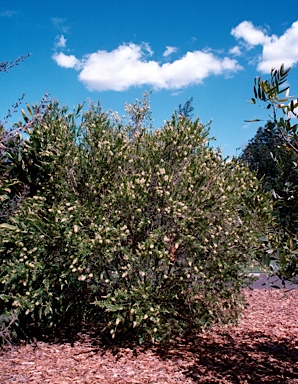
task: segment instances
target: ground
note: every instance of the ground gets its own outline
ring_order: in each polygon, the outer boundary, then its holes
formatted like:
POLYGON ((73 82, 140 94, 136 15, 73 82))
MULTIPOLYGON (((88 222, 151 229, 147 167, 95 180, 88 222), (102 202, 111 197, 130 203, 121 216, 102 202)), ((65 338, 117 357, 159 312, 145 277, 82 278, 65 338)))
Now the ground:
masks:
POLYGON ((249 306, 244 312, 239 325, 220 327, 215 327, 198 335, 194 335, 185 340, 176 340, 162 348, 156 347, 148 349, 104 346, 99 338, 95 339, 86 333, 80 333, 75 341, 55 343, 37 341, 19 346, 8 346, 0 352, 0 383, 49 383, 53 384, 80 383, 90 384, 101 383, 141 384, 190 383, 262 383, 291 384, 298 383, 298 290, 281 290, 268 289, 264 290, 246 290, 245 293, 249 306))

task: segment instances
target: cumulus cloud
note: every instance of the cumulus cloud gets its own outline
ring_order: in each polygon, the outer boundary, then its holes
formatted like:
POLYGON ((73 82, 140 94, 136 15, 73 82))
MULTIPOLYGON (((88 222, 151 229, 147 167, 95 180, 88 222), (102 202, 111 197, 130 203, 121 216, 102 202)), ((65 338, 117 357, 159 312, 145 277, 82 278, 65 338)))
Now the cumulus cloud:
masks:
POLYGON ((265 29, 261 29, 260 27, 255 27, 252 22, 248 21, 242 21, 236 28, 232 29, 231 34, 237 39, 244 39, 248 44, 253 46, 258 45, 262 45, 270 41, 270 39, 267 35, 265 29))
POLYGON ((148 59, 148 52, 151 57, 153 52, 148 44, 138 45, 131 43, 129 44, 123 44, 110 52, 102 50, 86 55, 80 61, 73 55, 68 56, 63 53, 54 53, 53 58, 59 66, 67 68, 74 68, 80 71, 78 78, 89 90, 100 91, 109 90, 120 91, 124 91, 134 86, 148 85, 156 89, 171 89, 173 90, 200 83, 206 78, 212 75, 229 75, 242 69, 238 62, 228 57, 221 58, 210 52, 196 51, 188 52, 183 56, 175 61, 162 64, 156 61, 148 59))
POLYGON ((66 43, 67 39, 63 36, 65 35, 59 35, 61 36, 57 36, 57 41, 55 43, 55 47, 58 48, 64 48, 66 47, 66 43))
POLYGON ((52 57, 56 62, 59 66, 66 68, 72 68, 79 69, 80 65, 80 61, 73 55, 67 55, 62 52, 58 53, 54 53, 52 56, 52 57))
POLYGON ((272 68, 279 68, 282 63, 284 63, 285 67, 290 67, 296 65, 298 62, 298 21, 294 22, 291 27, 284 32, 284 34, 279 37, 275 34, 269 35, 267 30, 259 27, 255 27, 251 21, 244 21, 235 28, 230 33, 238 40, 242 41, 242 43, 246 44, 247 49, 250 49, 258 45, 262 45, 262 53, 258 59, 257 69, 263 73, 270 73, 272 68))
POLYGON ((241 47, 237 46, 235 46, 229 50, 229 54, 236 56, 242 56, 243 54, 241 50, 241 47))
POLYGON ((164 57, 166 57, 172 54, 173 53, 177 52, 178 48, 177 50, 177 47, 170 46, 166 46, 166 49, 164 53, 163 54, 164 57))
POLYGON ((143 42, 141 46, 144 54, 144 56, 147 51, 147 55, 152 56, 153 56, 154 53, 149 44, 145 42, 143 42))

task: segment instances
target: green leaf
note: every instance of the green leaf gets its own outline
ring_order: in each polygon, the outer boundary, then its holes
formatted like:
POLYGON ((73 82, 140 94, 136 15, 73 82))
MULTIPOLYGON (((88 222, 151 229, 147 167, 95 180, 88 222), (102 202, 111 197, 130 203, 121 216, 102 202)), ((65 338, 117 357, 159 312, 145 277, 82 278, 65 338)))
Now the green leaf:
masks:
POLYGON ((267 267, 271 266, 270 265, 270 261, 271 261, 270 255, 268 255, 264 254, 262 257, 262 264, 267 267))

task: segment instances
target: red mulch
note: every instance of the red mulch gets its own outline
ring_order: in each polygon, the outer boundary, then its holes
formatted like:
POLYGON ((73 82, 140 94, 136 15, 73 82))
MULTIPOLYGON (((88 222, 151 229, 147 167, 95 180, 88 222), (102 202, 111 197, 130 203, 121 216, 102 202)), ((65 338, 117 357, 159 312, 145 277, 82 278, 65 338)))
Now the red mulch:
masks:
POLYGON ((172 342, 165 348, 153 348, 149 349, 120 347, 115 348, 101 345, 86 334, 80 334, 75 342, 48 343, 39 341, 25 345, 7 347, 0 352, 0 383, 84 383, 88 384, 99 383, 161 384, 166 383, 262 383, 291 384, 298 383, 298 290, 287 292, 272 290, 255 290, 244 292, 250 305, 243 313, 243 317, 238 326, 215 327, 199 335, 194 335, 189 339, 172 342))

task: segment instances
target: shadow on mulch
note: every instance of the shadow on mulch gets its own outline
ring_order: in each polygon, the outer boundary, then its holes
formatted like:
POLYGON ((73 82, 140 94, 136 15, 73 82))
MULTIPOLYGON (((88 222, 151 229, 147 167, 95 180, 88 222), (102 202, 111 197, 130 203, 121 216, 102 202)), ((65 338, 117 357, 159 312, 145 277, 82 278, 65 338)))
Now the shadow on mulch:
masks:
POLYGON ((158 349, 156 352, 164 359, 173 359, 177 361, 189 361, 184 370, 184 375, 192 379, 197 383, 256 383, 270 383, 274 384, 291 383, 298 383, 298 345, 296 339, 296 345, 289 340, 283 340, 273 341, 266 335, 260 332, 250 332, 245 335, 239 335, 234 338, 230 333, 225 333, 222 331, 216 335, 204 334, 197 335, 183 342, 177 342, 166 348, 158 349))
POLYGON ((252 384, 264 383, 277 384, 291 384, 298 383, 298 340, 277 339, 259 331, 249 331, 244 334, 223 329, 216 329, 211 332, 190 335, 186 338, 173 341, 159 346, 150 344, 141 346, 133 342, 119 340, 114 342, 102 337, 100 330, 85 326, 79 329, 76 327, 72 329, 62 330, 57 334, 36 334, 36 329, 33 333, 38 339, 50 343, 69 343, 73 345, 77 341, 91 343, 93 351, 102 355, 109 351, 116 357, 116 361, 121 358, 124 349, 129 348, 137 359, 138 354, 150 350, 165 361, 169 360, 174 361, 181 370, 186 378, 192 379, 195 383, 214 384, 252 384))

